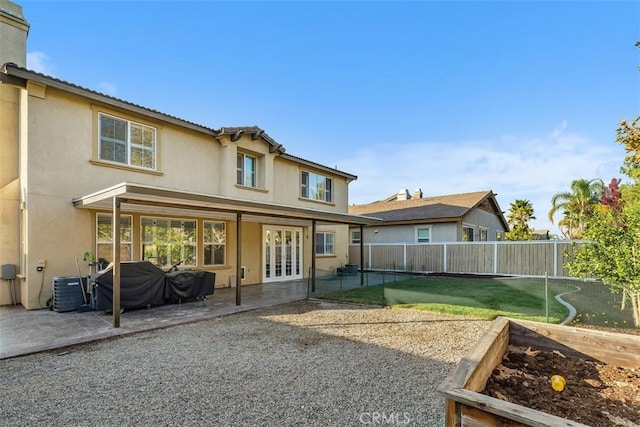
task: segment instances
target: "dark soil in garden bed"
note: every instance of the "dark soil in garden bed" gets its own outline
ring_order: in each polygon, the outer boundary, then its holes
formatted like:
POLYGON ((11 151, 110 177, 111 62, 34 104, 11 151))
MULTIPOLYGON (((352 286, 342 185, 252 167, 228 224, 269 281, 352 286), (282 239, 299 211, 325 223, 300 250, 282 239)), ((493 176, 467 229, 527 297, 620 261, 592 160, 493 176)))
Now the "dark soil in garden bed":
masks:
POLYGON ((640 366, 632 369, 614 366, 576 357, 566 356, 559 351, 548 352, 510 345, 501 364, 495 368, 482 393, 506 401, 595 427, 626 426, 640 426, 640 366), (562 375, 566 380, 565 389, 559 392, 551 388, 550 378, 554 375, 562 375))

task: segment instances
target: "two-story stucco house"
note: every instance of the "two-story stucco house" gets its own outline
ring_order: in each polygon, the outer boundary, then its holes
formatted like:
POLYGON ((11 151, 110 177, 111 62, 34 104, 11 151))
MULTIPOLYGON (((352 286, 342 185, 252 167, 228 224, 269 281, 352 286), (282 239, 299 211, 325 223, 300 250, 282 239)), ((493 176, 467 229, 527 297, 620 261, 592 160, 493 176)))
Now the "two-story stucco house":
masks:
POLYGON ((366 215, 382 219, 382 223, 361 229, 351 227, 351 244, 360 244, 363 239, 368 243, 422 243, 468 241, 501 241, 509 228, 497 201, 496 196, 491 190, 429 197, 424 197, 422 190, 417 188, 411 195, 406 188, 397 193, 385 199, 367 204, 349 206, 349 212, 353 214, 366 215))
MULTIPOLYGON (((102 262, 148 260, 165 269, 181 261, 181 267, 216 272, 216 287, 244 285, 305 278, 313 268, 328 270, 348 263, 348 227, 369 224, 371 219, 348 213, 348 186, 357 176, 285 153, 285 149, 259 127, 227 127, 216 129, 197 124, 26 69, 26 43, 29 26, 20 6, 6 0, 0 2, 0 265, 15 265, 17 300, 28 309, 43 308, 51 295, 51 278, 77 274, 76 259, 86 268, 83 258, 88 251, 102 262)), ((9 304, 12 297, 4 281, 0 281, 0 304, 9 304)))

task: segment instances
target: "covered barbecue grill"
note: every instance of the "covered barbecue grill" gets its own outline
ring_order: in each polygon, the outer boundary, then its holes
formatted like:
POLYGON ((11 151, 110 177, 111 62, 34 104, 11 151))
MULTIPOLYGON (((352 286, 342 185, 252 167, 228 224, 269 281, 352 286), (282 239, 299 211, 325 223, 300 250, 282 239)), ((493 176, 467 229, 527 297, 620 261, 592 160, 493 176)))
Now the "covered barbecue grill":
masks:
POLYGON ((165 296, 166 300, 172 302, 181 301, 184 299, 201 299, 214 293, 215 273, 197 270, 179 270, 166 273, 165 296))

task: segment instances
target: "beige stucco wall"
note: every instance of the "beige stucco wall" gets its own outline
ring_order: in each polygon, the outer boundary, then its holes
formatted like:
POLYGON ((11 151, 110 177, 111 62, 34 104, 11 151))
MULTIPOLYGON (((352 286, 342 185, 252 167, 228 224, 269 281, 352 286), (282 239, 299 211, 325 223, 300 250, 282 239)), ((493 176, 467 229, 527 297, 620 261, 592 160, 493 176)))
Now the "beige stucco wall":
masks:
MULTIPOLYGON (((20 266, 20 218, 20 206, 21 196, 19 175, 20 113, 20 90, 7 85, 0 85, 0 265, 9 264, 20 266)), ((11 298, 9 282, 0 281, 0 304, 11 304, 11 298)), ((19 300, 19 281, 15 283, 17 297, 19 300)))
MULTIPOLYGON (((233 143, 227 135, 218 140, 211 136, 95 103, 50 87, 30 83, 27 91, 22 90, 22 101, 19 107, 16 95, 4 95, 8 99, 0 108, 13 109, 12 119, 1 121, 0 130, 24 142, 22 149, 24 164, 20 182, 24 189, 26 225, 24 279, 21 284, 22 303, 29 309, 42 308, 51 296, 51 281, 55 276, 77 275, 76 257, 84 273, 87 267, 81 260, 86 251, 95 252, 95 211, 74 208, 71 203, 73 199, 125 181, 168 188, 340 212, 347 211, 347 184, 345 178, 334 176, 334 203, 313 202, 300 198, 300 173, 302 169, 327 175, 270 153, 268 144, 261 140, 252 140, 248 134, 233 143), (157 128, 157 171, 152 173, 132 168, 113 166, 97 160, 97 115, 102 112, 145 124, 157 128), (260 189, 252 189, 235 185, 237 149, 259 157, 260 189), (16 129, 15 109, 24 109, 24 129, 16 129), (46 266, 42 272, 37 269, 38 261, 46 261, 46 266)), ((262 279, 262 224, 270 224, 266 217, 263 222, 242 222, 243 265, 247 268, 243 285, 260 283, 262 279)), ((13 206, 3 203, 1 214, 8 218, 6 240, 0 247, 0 254, 11 252, 17 264, 19 256, 19 185, 14 186, 12 196, 16 202, 13 206)), ((236 256, 235 221, 229 220, 227 224, 227 266, 206 268, 216 272, 216 286, 229 286, 229 277, 235 275, 236 256)), ((318 269, 331 270, 347 263, 347 226, 332 226, 336 231, 336 256, 317 258, 318 269)), ((15 166, 9 174, 4 166, 16 163, 16 145, 2 144, 2 177, 17 174, 15 166)), ((305 226, 304 271, 305 277, 311 264, 309 226, 305 226)), ((140 213, 134 213, 134 259, 140 259, 139 235, 140 213)), ((202 269, 202 233, 203 217, 194 216, 198 221, 199 238, 198 257, 202 269)), ((0 294, 0 304, 8 304, 8 295, 0 294)))
MULTIPOLYGON (((337 268, 349 263, 348 258, 348 225, 323 225, 316 228, 317 232, 323 232, 323 231, 335 233, 334 244, 335 251, 334 255, 328 255, 318 256, 316 260, 316 268, 324 273, 328 272, 335 273, 337 268)), ((308 261, 311 262, 310 256, 308 261)))

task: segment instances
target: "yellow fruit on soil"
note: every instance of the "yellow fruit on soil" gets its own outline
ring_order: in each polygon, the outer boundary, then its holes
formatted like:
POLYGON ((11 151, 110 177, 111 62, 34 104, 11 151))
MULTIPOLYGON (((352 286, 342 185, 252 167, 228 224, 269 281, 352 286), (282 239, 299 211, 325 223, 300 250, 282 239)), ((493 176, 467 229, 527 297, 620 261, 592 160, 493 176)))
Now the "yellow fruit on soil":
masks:
POLYGON ((553 375, 550 380, 552 388, 556 391, 560 392, 564 390, 566 383, 566 382, 565 378, 560 375, 553 375))

